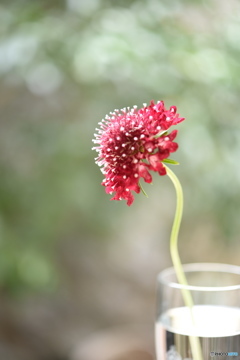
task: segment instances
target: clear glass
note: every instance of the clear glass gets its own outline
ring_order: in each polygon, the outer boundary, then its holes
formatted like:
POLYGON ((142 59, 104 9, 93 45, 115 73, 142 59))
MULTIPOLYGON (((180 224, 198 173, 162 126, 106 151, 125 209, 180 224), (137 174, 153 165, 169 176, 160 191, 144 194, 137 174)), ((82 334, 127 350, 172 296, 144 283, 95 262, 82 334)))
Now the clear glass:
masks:
POLYGON ((155 331, 155 342, 156 346, 157 360, 188 360, 193 359, 193 354, 191 347, 191 339, 196 338, 201 349, 199 358, 205 360, 211 358, 229 359, 230 355, 235 360, 240 360, 240 266, 210 263, 197 263, 193 264, 182 265, 186 276, 188 285, 181 285, 177 282, 174 269, 170 268, 163 271, 158 275, 157 284, 157 311, 155 331), (187 291, 190 293, 194 305, 190 308, 185 306, 183 299, 183 293, 187 291))

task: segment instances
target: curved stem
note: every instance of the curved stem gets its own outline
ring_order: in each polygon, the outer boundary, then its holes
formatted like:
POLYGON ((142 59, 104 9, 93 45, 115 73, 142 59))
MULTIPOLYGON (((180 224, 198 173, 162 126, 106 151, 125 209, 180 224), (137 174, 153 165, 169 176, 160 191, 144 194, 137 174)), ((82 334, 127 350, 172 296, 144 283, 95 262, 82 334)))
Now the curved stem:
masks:
MULTIPOLYGON (((167 175, 169 176, 173 183, 176 191, 177 202, 176 203, 176 210, 170 238, 170 251, 173 264, 179 284, 188 285, 182 266, 179 255, 178 250, 178 236, 182 218, 183 208, 183 193, 181 185, 177 177, 172 170, 171 170, 164 164, 167 171, 167 175)), ((192 351, 193 359, 196 360, 203 360, 201 347, 200 345, 200 341, 198 337, 190 336, 190 343, 192 351)), ((191 294, 189 290, 183 287, 182 292, 183 297, 185 305, 189 308, 191 312, 191 316, 193 325, 194 325, 194 320, 192 310, 193 304, 194 306, 193 300, 191 294)))
MULTIPOLYGON (((176 210, 170 238, 170 251, 172 260, 176 273, 178 282, 183 285, 187 285, 187 281, 184 273, 182 267, 178 251, 178 236, 182 218, 183 208, 183 193, 181 185, 176 175, 165 165, 168 175, 172 181, 175 187, 177 200, 176 205, 176 210)), ((190 294, 188 292, 183 294, 185 303, 192 308, 193 302, 190 294)))

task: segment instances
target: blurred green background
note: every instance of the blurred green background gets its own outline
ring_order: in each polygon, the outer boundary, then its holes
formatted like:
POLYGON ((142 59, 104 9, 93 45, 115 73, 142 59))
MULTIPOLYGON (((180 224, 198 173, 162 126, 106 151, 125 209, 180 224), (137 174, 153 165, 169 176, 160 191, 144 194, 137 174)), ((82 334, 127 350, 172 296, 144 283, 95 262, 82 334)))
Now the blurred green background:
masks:
POLYGON ((167 177, 154 176, 154 185, 145 186, 149 199, 139 194, 130 209, 124 202, 111 202, 101 185, 102 175, 95 163, 91 140, 98 122, 113 109, 142 104, 151 100, 164 100, 167 106, 176 105, 180 114, 187 120, 178 126, 179 151, 173 157, 181 163, 174 169, 184 188, 185 205, 179 245, 182 262, 225 262, 239 265, 240 153, 239 98, 240 86, 240 3, 236 0, 44 0, 1 0, 0 5, 0 241, 0 360, 148 360, 154 357, 155 278, 158 272, 171 264, 169 252, 169 236, 175 209, 174 188, 167 177))

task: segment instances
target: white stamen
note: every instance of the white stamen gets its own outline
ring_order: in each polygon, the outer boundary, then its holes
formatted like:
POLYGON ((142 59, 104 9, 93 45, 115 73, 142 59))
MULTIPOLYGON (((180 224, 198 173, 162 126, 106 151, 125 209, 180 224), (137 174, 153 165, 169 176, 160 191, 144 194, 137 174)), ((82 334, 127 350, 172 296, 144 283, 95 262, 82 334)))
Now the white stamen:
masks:
POLYGON ((146 136, 144 134, 141 134, 140 139, 142 139, 146 136))
POLYGON ((157 130, 161 130, 161 126, 157 126, 157 130))
POLYGON ((122 137, 118 136, 116 138, 118 141, 122 139, 120 138, 122 137))
POLYGON ((120 128, 120 131, 124 131, 125 129, 122 125, 120 128))
POLYGON ((148 152, 152 152, 152 148, 150 148, 149 147, 148 152))
POLYGON ((165 141, 168 141, 169 139, 169 137, 165 137, 165 141))
POLYGON ((136 172, 134 175, 135 178, 138 178, 139 176, 136 172))
POLYGON ((128 177, 125 175, 123 175, 123 179, 126 179, 128 177))
POLYGON ((127 189, 126 187, 126 191, 129 191, 128 187, 127 189))
POLYGON ((166 117, 166 121, 170 121, 172 119, 170 117, 166 117))
POLYGON ((123 152, 122 157, 126 157, 126 154, 124 153, 123 152))
POLYGON ((109 148, 107 148, 107 151, 110 152, 112 150, 109 148))
POLYGON ((134 165, 135 164, 139 162, 138 161, 135 157, 133 160, 134 165))
POLYGON ((101 161, 96 161, 96 163, 98 166, 102 166, 104 164, 104 160, 99 160, 101 161))
POLYGON ((152 120, 153 120, 153 116, 149 116, 149 119, 152 120))
POLYGON ((134 137, 134 140, 137 141, 139 139, 136 137, 134 137))
POLYGON ((117 146, 115 146, 115 150, 118 150, 120 148, 117 146))
POLYGON ((126 169, 127 166, 125 165, 123 165, 123 169, 126 169))
POLYGON ((136 148, 133 146, 132 145, 131 150, 134 150, 136 148))
POLYGON ((124 143, 123 142, 122 147, 125 147, 127 145, 124 143))

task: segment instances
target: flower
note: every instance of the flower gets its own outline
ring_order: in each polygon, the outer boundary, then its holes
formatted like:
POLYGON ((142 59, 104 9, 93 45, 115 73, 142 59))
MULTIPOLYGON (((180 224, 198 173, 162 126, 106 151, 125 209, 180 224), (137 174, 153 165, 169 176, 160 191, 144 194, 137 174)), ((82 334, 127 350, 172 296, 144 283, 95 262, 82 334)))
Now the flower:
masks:
POLYGON ((105 177, 102 183, 106 188, 106 193, 110 194, 115 193, 111 200, 120 200, 125 199, 130 207, 134 200, 133 191, 139 193, 141 189, 139 181, 142 177, 146 183, 152 183, 152 177, 149 171, 154 171, 162 175, 166 175, 166 170, 163 162, 169 157, 170 153, 175 152, 179 145, 173 141, 177 134, 177 129, 169 133, 166 131, 173 125, 175 125, 184 120, 176 113, 177 109, 174 105, 167 110, 164 105, 164 101, 160 101, 156 104, 152 100, 150 105, 145 104, 139 111, 135 105, 132 109, 126 107, 120 111, 116 110, 105 117, 100 123, 100 129, 96 129, 97 133, 93 142, 99 145, 93 148, 99 153, 96 162, 102 168, 101 170, 105 177))

